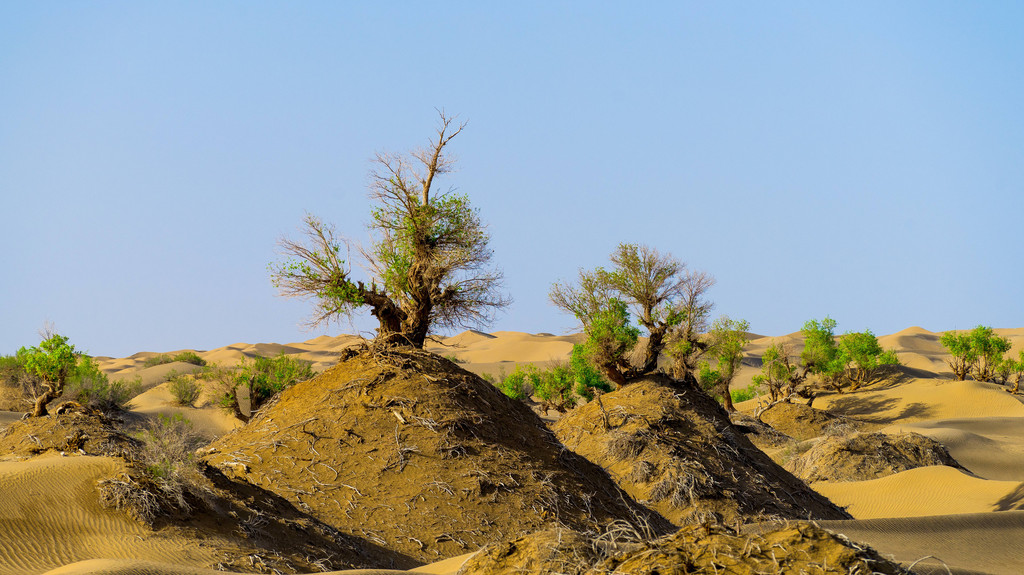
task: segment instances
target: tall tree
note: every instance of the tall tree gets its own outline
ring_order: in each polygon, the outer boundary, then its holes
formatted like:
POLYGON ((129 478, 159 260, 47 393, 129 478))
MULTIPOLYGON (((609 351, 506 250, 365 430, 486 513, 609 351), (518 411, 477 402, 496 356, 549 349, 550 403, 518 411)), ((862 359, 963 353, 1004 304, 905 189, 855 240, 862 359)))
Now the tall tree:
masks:
POLYGON ((726 410, 730 412, 735 411, 732 400, 730 385, 743 360, 743 349, 749 340, 748 332, 750 323, 745 320, 733 320, 726 316, 722 316, 714 321, 707 336, 708 355, 712 356, 716 363, 713 367, 706 361, 701 364, 698 378, 705 389, 713 390, 721 396, 726 410))
POLYGON ((68 337, 53 333, 47 332, 38 347, 22 348, 18 350, 17 357, 22 360, 26 370, 40 379, 43 389, 42 393, 36 398, 32 417, 39 417, 48 415, 47 405, 63 394, 66 382, 76 372, 79 356, 74 346, 68 343, 68 337))
POLYGON ((281 295, 316 300, 311 325, 323 324, 367 306, 379 323, 375 342, 386 345, 397 344, 422 348, 429 333, 436 328, 486 326, 495 312, 511 302, 501 293, 502 273, 491 265, 492 252, 486 228, 466 196, 437 189, 437 178, 451 171, 454 165, 445 148, 465 127, 441 112, 437 134, 426 148, 407 154, 378 154, 375 161, 378 167, 371 172, 370 198, 374 205, 369 226, 372 238, 370 246, 358 248, 369 274, 369 285, 352 277, 350 264, 341 255, 349 253, 347 242, 336 237, 334 227, 309 214, 305 220, 305 243, 284 238, 278 244, 289 259, 271 265, 271 278, 281 295))

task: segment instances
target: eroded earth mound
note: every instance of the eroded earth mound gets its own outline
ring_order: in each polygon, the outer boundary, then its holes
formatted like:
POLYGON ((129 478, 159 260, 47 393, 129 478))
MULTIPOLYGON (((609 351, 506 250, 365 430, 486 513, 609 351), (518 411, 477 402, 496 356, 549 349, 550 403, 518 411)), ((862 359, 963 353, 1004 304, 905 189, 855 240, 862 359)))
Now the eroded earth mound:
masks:
POLYGON ((802 455, 788 462, 785 468, 808 483, 820 481, 858 481, 875 479, 915 468, 936 465, 943 465, 963 469, 950 455, 947 449, 937 441, 916 433, 905 433, 894 435, 879 433, 862 433, 849 436, 828 436, 821 439, 817 444, 802 455))
POLYGON ((673 534, 649 541, 594 538, 570 531, 550 529, 509 542, 488 547, 467 561, 460 573, 478 575, 524 575, 558 573, 569 575, 653 575, 730 574, 735 575, 808 573, 853 575, 896 574, 909 573, 898 565, 884 559, 872 549, 853 544, 846 539, 807 523, 796 523, 767 529, 758 534, 738 535, 720 527, 696 526, 685 527, 673 534))
POLYGON ((331 526, 425 562, 462 554, 491 543, 529 533, 555 522, 585 532, 617 520, 647 523, 660 533, 670 529, 668 521, 625 497, 604 471, 560 445, 529 407, 508 398, 487 382, 442 357, 419 351, 376 353, 366 351, 347 357, 318 376, 288 389, 244 426, 213 443, 205 460, 231 475, 278 494, 331 526))
POLYGON ((849 518, 847 514, 773 462, 738 430, 715 400, 699 390, 674 387, 675 382, 660 375, 637 381, 578 408, 552 426, 556 436, 571 450, 605 468, 625 492, 679 525, 691 522, 717 521, 731 523, 765 517, 805 519, 849 518))
POLYGON ((860 421, 840 416, 799 403, 779 402, 762 412, 759 417, 762 422, 769 425, 776 430, 797 440, 801 441, 821 436, 829 433, 850 432, 868 429, 868 424, 860 421))

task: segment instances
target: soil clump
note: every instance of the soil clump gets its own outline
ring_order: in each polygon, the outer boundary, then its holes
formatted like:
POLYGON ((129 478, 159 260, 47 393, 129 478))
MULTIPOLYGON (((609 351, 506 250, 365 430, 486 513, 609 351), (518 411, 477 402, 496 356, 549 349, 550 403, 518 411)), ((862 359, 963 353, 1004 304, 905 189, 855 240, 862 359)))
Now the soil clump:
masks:
POLYGON ((881 433, 859 433, 852 436, 829 436, 821 439, 818 443, 803 454, 787 462, 785 468, 808 483, 820 481, 860 481, 880 478, 914 468, 936 465, 943 465, 964 469, 949 453, 943 445, 932 439, 916 433, 904 433, 897 435, 889 435, 881 433))
POLYGON ((760 421, 770 426, 774 429, 799 441, 810 439, 829 434, 847 433, 856 431, 873 430, 871 424, 850 418, 840 416, 799 403, 779 402, 762 412, 759 417, 760 421))
POLYGON ((678 387, 683 385, 663 376, 653 376, 632 383, 576 409, 552 426, 556 435, 569 449, 607 469, 622 489, 676 524, 719 522, 730 524, 768 517, 786 519, 808 519, 850 518, 847 514, 783 469, 757 448, 731 423, 724 409, 713 399, 699 389, 678 387))
POLYGON ((621 520, 647 524, 658 534, 672 530, 666 519, 632 501, 618 489, 603 470, 561 446, 529 407, 508 397, 476 375, 439 356, 417 350, 405 349, 384 352, 365 350, 344 355, 338 365, 281 393, 245 426, 214 441, 204 459, 229 475, 276 493, 330 526, 424 562, 433 562, 556 524, 584 532, 621 520))

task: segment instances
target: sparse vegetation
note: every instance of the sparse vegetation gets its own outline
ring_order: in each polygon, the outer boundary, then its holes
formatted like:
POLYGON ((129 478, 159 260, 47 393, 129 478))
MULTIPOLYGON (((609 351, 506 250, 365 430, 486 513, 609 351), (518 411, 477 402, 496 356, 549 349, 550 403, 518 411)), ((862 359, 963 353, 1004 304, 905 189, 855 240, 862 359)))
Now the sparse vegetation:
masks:
POLYGON ((539 399, 545 412, 551 409, 563 412, 576 406, 581 398, 588 401, 594 399, 596 393, 611 391, 611 386, 601 375, 591 362, 587 360, 583 346, 575 345, 568 362, 554 364, 544 369, 539 368, 532 364, 518 365, 508 376, 501 372, 498 377, 488 374, 484 374, 484 379, 499 388, 505 395, 518 400, 524 400, 532 396, 539 399))
POLYGON ((966 379, 967 375, 971 375, 978 381, 988 381, 995 376, 1004 355, 1010 348, 1009 340, 995 334, 992 328, 980 325, 968 332, 946 332, 940 337, 940 342, 946 349, 951 356, 947 361, 956 378, 961 381, 966 379))
POLYGON ((233 376, 226 374, 222 379, 226 387, 221 398, 221 405, 233 411, 236 416, 245 421, 250 418, 243 411, 239 402, 239 389, 244 388, 250 404, 250 413, 254 412, 273 396, 294 384, 311 378, 315 375, 309 362, 282 354, 275 357, 255 357, 250 360, 243 358, 233 376))
POLYGON ((206 361, 193 352, 189 351, 185 351, 173 356, 166 354, 157 355, 146 359, 142 365, 146 368, 177 362, 181 362, 188 363, 202 367, 206 365, 206 361))
POLYGON ((422 348, 430 330, 439 327, 480 327, 490 322, 493 312, 510 303, 499 291, 503 274, 489 266, 492 254, 486 229, 466 196, 435 190, 434 179, 451 171, 453 163, 444 150, 463 128, 441 112, 440 126, 429 148, 407 156, 378 154, 376 161, 378 167, 371 175, 370 197, 376 205, 371 211, 370 231, 376 236, 368 248, 359 250, 370 273, 370 285, 352 279, 350 264, 342 257, 350 250, 344 240, 335 239, 334 227, 309 214, 304 221, 308 244, 285 239, 280 240, 282 250, 290 259, 271 265, 271 280, 283 296, 315 300, 316 309, 309 323, 319 325, 367 306, 379 323, 376 341, 380 344, 398 344, 422 348))
POLYGON ((713 368, 709 361, 702 361, 698 374, 698 380, 704 389, 720 397, 727 411, 734 412, 733 399, 729 387, 742 360, 742 351, 748 340, 749 321, 741 320, 732 320, 725 315, 714 322, 706 339, 708 353, 717 362, 713 368))
POLYGON ((141 378, 111 380, 106 374, 102 372, 92 358, 87 356, 82 356, 74 374, 69 380, 68 388, 75 400, 82 404, 107 413, 125 411, 131 399, 137 395, 141 386, 141 378))
POLYGON ((177 414, 172 417, 160 415, 135 437, 140 441, 140 448, 133 456, 133 462, 142 473, 134 476, 129 474, 99 482, 101 502, 106 506, 124 510, 140 521, 150 524, 160 515, 179 511, 187 513, 193 508, 190 501, 202 496, 209 488, 209 482, 199 468, 195 450, 208 442, 208 438, 197 433, 189 420, 177 414))
POLYGON ((193 406, 195 402, 200 396, 203 388, 201 382, 194 377, 184 374, 175 374, 169 381, 168 389, 174 398, 176 403, 183 406, 193 406))

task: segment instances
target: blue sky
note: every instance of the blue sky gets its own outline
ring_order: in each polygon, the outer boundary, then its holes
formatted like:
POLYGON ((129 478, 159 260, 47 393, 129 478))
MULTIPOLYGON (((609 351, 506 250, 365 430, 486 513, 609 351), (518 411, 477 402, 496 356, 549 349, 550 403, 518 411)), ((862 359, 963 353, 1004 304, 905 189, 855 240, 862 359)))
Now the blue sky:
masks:
MULTIPOLYGON (((566 333, 575 322, 547 304, 550 283, 603 263, 619 241, 647 243, 715 276, 716 312, 750 320, 753 332, 776 336, 798 330, 806 319, 832 316, 842 331, 869 328, 882 335, 915 325, 935 331, 976 326, 1023 327, 1021 238, 1024 183, 1024 38, 1024 5, 1012 2, 653 2, 641 4, 576 2, 460 3, 248 2, 7 2, 0 4, 0 243, 0 354, 38 341, 37 330, 48 320, 81 348, 99 356, 308 339, 325 332, 301 330, 309 305, 276 297, 267 274, 278 237, 295 233, 306 211, 319 215, 355 240, 366 240, 368 174, 376 151, 405 151, 427 143, 441 107, 469 123, 452 145, 460 170, 441 182, 467 194, 491 229, 494 254, 514 303, 489 330, 566 333)), ((331 334, 374 326, 362 320, 328 329, 331 334)))

